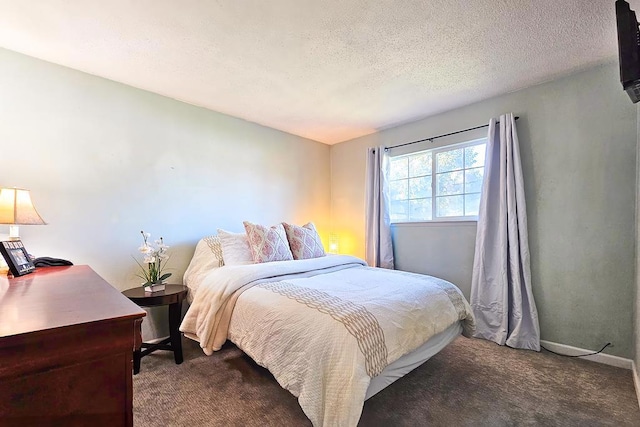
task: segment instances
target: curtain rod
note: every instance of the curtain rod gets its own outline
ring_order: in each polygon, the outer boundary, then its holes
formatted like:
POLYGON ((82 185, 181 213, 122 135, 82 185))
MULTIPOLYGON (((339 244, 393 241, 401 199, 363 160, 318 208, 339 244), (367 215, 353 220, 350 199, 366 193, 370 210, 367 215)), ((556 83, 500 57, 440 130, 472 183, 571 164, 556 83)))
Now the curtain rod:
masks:
MULTIPOLYGON (((434 139, 438 139, 444 137, 479 129, 490 126, 486 124, 484 125, 478 126, 470 128, 449 133, 440 135, 419 140, 401 144, 389 147, 385 147, 385 151, 390 149, 395 148, 401 147, 426 141, 430 141, 432 144, 434 139)), ((516 116, 514 120, 518 120, 520 116, 516 116)), ((496 121, 496 125, 500 123, 499 121, 496 121)))

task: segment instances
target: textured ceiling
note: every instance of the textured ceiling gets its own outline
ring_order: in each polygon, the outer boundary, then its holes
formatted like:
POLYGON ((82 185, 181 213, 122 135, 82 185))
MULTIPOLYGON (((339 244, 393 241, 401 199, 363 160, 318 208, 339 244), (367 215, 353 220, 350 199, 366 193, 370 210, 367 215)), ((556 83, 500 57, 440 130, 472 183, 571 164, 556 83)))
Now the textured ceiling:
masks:
MULTIPOLYGON (((532 85, 617 57, 614 0, 434 0, 430 1, 368 0, 209 0, 46 0, 0 0, 0 43, 2 47, 318 141, 331 144, 532 85)), ((630 5, 639 11, 640 0, 633 0, 630 5)))

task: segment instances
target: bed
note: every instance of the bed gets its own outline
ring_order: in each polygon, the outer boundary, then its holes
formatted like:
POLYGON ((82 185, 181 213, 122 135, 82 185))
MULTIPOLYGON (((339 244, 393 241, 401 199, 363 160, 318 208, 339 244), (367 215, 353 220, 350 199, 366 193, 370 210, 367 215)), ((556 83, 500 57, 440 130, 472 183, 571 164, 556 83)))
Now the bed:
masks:
POLYGON ((211 355, 229 339, 254 360, 272 373, 280 385, 297 397, 301 407, 314 426, 357 426, 365 401, 430 358, 461 334, 468 336, 473 332, 474 322, 469 305, 459 289, 450 283, 431 276, 368 267, 364 261, 348 255, 329 255, 317 258, 243 265, 224 265, 212 238, 205 238, 199 242, 190 265, 185 274, 185 283, 189 288, 188 300, 191 304, 180 327, 185 336, 198 341, 205 354, 211 355))

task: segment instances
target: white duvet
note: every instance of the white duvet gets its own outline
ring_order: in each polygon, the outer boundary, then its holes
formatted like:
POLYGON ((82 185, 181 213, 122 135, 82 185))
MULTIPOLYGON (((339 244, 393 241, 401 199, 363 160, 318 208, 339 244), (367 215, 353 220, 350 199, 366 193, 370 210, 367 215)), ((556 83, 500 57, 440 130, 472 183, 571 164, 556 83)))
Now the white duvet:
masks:
POLYGON ((356 426, 359 420, 370 379, 395 360, 414 350, 434 335, 460 320, 467 335, 473 327, 473 318, 467 302, 457 288, 446 281, 428 276, 366 267, 363 261, 353 257, 341 255, 311 259, 239 266, 228 266, 214 269, 203 278, 180 328, 187 336, 198 341, 207 355, 218 349, 228 337, 260 365, 269 369, 279 383, 297 397, 303 410, 315 426, 356 426))

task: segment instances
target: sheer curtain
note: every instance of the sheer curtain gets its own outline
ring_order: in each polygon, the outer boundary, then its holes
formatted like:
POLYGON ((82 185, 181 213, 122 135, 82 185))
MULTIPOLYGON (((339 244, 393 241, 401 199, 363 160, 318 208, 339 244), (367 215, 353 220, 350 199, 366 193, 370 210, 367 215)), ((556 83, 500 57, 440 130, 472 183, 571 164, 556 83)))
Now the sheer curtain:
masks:
POLYGON ((524 187, 516 125, 513 113, 500 116, 498 128, 495 118, 490 121, 486 150, 485 173, 481 197, 475 249, 471 294, 471 304, 476 320, 477 328, 475 336, 487 339, 502 345, 539 351, 540 345, 538 315, 531 288, 530 256, 528 243, 527 222, 524 187))
POLYGON ((371 266, 394 269, 394 262, 389 215, 389 191, 387 182, 389 162, 385 147, 368 148, 366 167, 366 185, 365 190, 366 210, 365 250, 367 263, 371 266))

